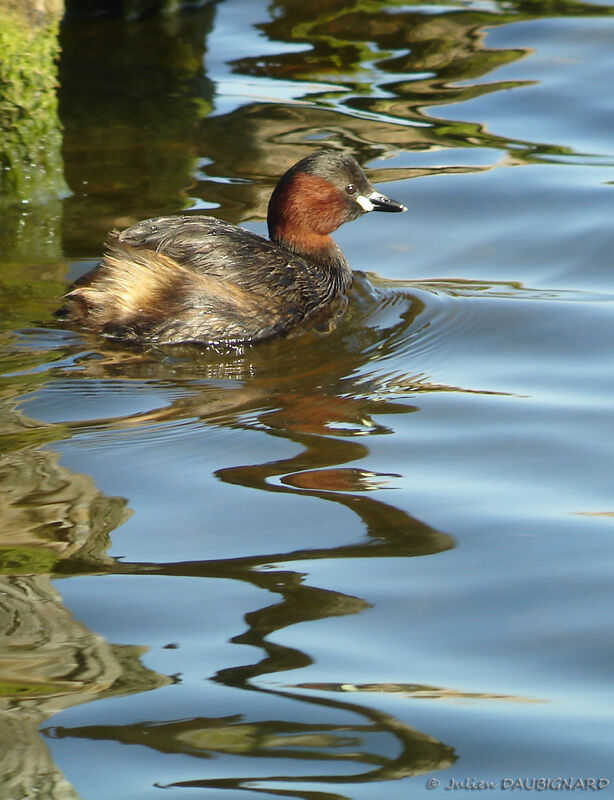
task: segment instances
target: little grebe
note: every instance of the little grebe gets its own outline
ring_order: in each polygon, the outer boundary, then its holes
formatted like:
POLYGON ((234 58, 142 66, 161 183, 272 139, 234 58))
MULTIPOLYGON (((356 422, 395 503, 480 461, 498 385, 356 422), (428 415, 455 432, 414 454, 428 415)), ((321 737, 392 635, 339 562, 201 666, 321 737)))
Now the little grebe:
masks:
POLYGON ((406 207, 375 191, 354 158, 335 151, 320 151, 299 161, 282 176, 270 199, 267 218, 270 241, 249 231, 208 216, 174 216, 149 219, 108 237, 103 261, 75 283, 58 315, 87 329, 122 341, 147 344, 173 344, 189 342, 232 346, 255 342, 302 328, 347 304, 346 294, 352 282, 351 271, 343 255, 329 234, 341 225, 369 211, 405 212, 406 207))

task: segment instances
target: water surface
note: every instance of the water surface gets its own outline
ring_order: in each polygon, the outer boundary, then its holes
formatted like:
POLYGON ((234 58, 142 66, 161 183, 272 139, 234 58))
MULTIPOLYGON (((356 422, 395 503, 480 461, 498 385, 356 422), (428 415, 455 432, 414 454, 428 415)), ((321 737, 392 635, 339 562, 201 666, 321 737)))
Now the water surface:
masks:
POLYGON ((265 2, 227 0, 167 18, 66 20, 62 28, 59 96, 65 176, 71 191, 57 210, 22 208, 14 214, 33 232, 2 256, 1 536, 3 645, 0 654, 5 785, 0 797, 131 798, 276 796, 309 800, 434 797, 453 781, 554 778, 603 780, 603 794, 612 794, 613 529, 614 284, 611 277, 613 164, 610 91, 614 35, 614 6, 593 2, 265 2), (58 326, 51 315, 67 282, 97 263, 106 231, 155 214, 204 211, 264 234, 267 197, 286 166, 321 145, 354 153, 379 188, 410 207, 408 215, 367 215, 334 235, 357 274, 350 309, 336 332, 268 343, 231 355, 186 348, 135 352, 58 326))

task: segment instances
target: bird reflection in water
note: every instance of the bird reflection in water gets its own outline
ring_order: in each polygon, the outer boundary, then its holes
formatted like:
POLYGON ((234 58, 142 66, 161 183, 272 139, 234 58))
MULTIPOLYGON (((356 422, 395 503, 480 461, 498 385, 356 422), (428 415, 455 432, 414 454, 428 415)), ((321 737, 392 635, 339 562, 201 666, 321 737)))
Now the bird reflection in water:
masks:
MULTIPOLYGON (((417 520, 401 508, 380 499, 381 491, 398 477, 353 466, 369 457, 369 437, 387 434, 389 429, 377 420, 383 415, 411 413, 417 409, 405 398, 424 389, 446 391, 423 378, 384 372, 379 365, 389 350, 410 339, 411 326, 420 325, 421 302, 409 293, 378 292, 366 278, 358 277, 351 315, 330 336, 311 335, 231 354, 180 349, 142 352, 100 347, 75 359, 74 376, 101 379, 127 376, 174 388, 171 405, 141 414, 68 424, 74 436, 98 426, 110 434, 189 419, 206 426, 260 431, 300 446, 291 457, 244 464, 220 465, 214 473, 222 482, 272 493, 307 496, 347 507, 360 520, 363 534, 356 542, 275 552, 259 552, 234 558, 165 563, 114 563, 113 573, 223 578, 244 582, 280 597, 278 602, 245 613, 246 630, 231 638, 234 643, 254 647, 262 654, 257 662, 220 669, 211 679, 219 685, 249 693, 250 711, 178 720, 151 720, 135 724, 52 728, 46 734, 145 745, 159 751, 208 759, 221 754, 249 757, 254 769, 244 765, 240 773, 254 772, 251 778, 221 777, 175 782, 166 785, 267 791, 266 781, 282 782, 286 796, 314 796, 289 786, 301 782, 336 784, 391 780, 449 766, 455 759, 453 749, 393 716, 347 696, 340 698, 333 686, 270 687, 258 679, 311 665, 310 653, 278 643, 274 632, 308 621, 359 613, 369 605, 365 599, 322 587, 306 585, 298 567, 301 561, 359 558, 405 558, 437 553, 453 547, 453 538, 417 520), (322 721, 313 721, 315 706, 322 721), (275 764, 285 765, 276 775, 275 764)), ((71 563, 65 569, 86 569, 86 564, 71 563)))

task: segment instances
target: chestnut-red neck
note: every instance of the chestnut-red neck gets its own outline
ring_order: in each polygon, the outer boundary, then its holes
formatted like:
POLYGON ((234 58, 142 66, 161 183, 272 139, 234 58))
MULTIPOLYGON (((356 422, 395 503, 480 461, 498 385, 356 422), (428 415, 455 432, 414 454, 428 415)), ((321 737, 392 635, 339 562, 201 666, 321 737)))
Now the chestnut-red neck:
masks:
POLYGON ((335 187, 324 178, 301 172, 297 172, 280 182, 274 191, 269 204, 268 219, 269 236, 272 240, 297 253, 315 259, 326 259, 331 254, 339 252, 329 234, 336 229, 345 221, 346 209, 344 199, 335 187))

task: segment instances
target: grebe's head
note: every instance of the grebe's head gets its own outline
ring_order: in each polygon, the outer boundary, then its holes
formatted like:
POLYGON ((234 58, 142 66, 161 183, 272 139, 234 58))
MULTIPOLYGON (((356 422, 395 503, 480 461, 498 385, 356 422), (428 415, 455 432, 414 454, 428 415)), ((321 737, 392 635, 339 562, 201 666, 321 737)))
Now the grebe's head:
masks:
POLYGON ((407 210, 405 206, 376 191, 368 180, 362 169, 353 157, 333 150, 317 152, 299 161, 282 176, 271 197, 267 218, 270 238, 298 252, 308 253, 323 250, 331 246, 329 234, 344 223, 357 218, 370 211, 402 212, 407 210))

